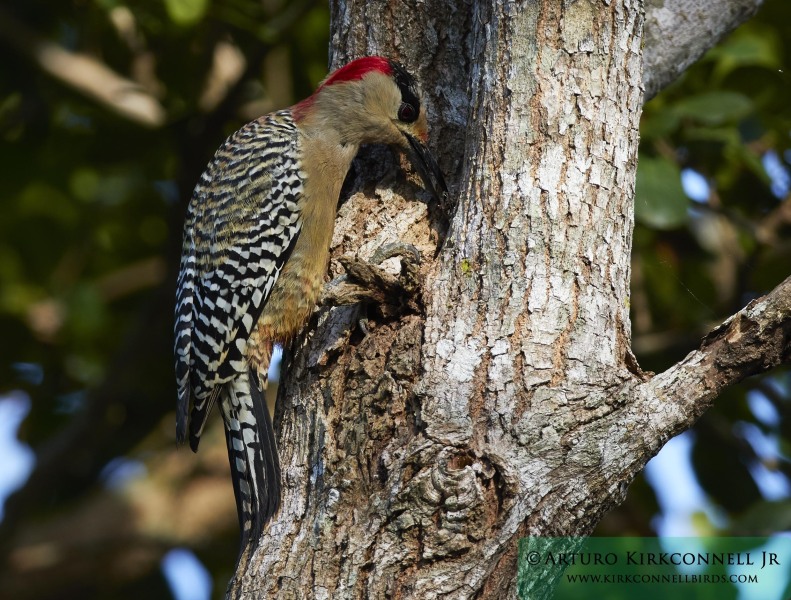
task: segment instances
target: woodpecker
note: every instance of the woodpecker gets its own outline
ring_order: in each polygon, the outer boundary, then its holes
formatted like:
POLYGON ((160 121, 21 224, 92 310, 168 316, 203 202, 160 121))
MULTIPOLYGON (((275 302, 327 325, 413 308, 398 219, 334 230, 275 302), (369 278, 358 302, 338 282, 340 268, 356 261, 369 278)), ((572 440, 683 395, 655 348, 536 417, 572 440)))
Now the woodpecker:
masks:
POLYGON ((260 117, 233 133, 220 147, 199 180, 188 206, 177 287, 175 318, 175 353, 177 388, 177 441, 182 444, 188 435, 192 451, 197 451, 201 435, 214 403, 218 403, 223 418, 241 534, 241 555, 249 545, 255 547, 265 524, 280 507, 281 476, 273 426, 263 397, 274 344, 284 344, 297 334, 315 307, 327 270, 337 204, 342 184, 361 143, 385 143, 405 150, 433 197, 448 192, 441 172, 427 147, 427 119, 414 79, 398 62, 374 55, 356 60, 330 74, 311 96, 292 107, 260 117))

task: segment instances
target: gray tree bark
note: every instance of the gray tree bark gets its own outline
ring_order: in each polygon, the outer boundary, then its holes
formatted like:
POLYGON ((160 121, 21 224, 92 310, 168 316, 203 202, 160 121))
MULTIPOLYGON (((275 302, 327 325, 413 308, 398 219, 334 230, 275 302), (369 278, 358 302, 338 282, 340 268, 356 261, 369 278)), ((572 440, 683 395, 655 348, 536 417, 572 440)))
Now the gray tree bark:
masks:
MULTIPOLYGON (((348 0, 332 4, 334 66, 363 54, 382 53, 402 61, 422 81, 433 126, 432 141, 451 183, 454 207, 449 215, 425 203, 417 180, 403 176, 383 149, 362 153, 348 199, 340 207, 333 244, 332 276, 341 275, 340 256, 369 259, 379 246, 398 239, 420 249, 419 291, 395 307, 321 307, 305 334, 288 349, 277 414, 285 490, 281 512, 270 525, 251 563, 231 581, 230 596, 256 598, 515 598, 517 539, 527 535, 584 535, 621 499, 634 476, 671 436, 690 426, 725 385, 789 359, 791 280, 720 327, 682 363, 655 377, 641 371, 630 351, 629 290, 634 185, 643 90, 643 8, 640 0, 404 3, 348 0), (367 335, 356 325, 360 316, 368 316, 367 335)), ((397 274, 405 266, 392 258, 389 266, 397 274)))

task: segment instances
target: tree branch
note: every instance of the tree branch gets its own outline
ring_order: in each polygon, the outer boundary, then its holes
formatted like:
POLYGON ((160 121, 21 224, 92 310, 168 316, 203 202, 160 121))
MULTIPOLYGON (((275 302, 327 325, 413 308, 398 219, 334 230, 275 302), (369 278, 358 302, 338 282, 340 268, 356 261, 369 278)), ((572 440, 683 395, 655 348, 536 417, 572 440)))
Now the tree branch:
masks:
POLYGON ((640 386, 639 392, 643 395, 642 410, 649 409, 647 423, 651 428, 662 432, 663 441, 690 427, 724 389, 749 376, 762 373, 774 367, 791 361, 791 276, 768 294, 752 302, 709 333, 703 340, 700 347, 674 366, 640 386))
MULTIPOLYGON (((539 532, 545 536, 547 524, 563 529, 551 533, 558 535, 587 535, 602 514, 622 501, 633 478, 671 437, 689 428, 705 412, 724 389, 751 375, 756 375, 791 360, 791 276, 765 296, 754 301, 713 330, 703 339, 700 348, 666 371, 643 383, 636 378, 626 381, 619 389, 587 394, 583 407, 571 402, 554 408, 553 419, 562 426, 556 429, 563 455, 562 466, 556 467, 566 488, 558 491, 564 500, 558 503, 551 493, 543 498, 542 511, 529 518, 527 528, 514 537, 539 532)), ((511 574, 516 570, 516 554, 503 553, 498 569, 511 574)))
POLYGON ((673 81, 727 34, 751 17, 762 4, 764 0, 647 0, 644 39, 645 50, 643 55, 644 63, 643 81, 645 90, 644 102, 649 100, 673 81))

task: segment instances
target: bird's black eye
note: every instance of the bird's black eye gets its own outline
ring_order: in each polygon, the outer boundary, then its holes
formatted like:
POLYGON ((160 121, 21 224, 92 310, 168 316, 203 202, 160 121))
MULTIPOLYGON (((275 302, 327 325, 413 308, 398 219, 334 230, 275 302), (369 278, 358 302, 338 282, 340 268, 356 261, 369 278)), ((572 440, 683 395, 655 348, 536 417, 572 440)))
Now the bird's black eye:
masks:
POLYGON ((417 119, 418 115, 418 110, 412 105, 403 101, 398 111, 398 119, 403 122, 408 123, 412 123, 417 119))

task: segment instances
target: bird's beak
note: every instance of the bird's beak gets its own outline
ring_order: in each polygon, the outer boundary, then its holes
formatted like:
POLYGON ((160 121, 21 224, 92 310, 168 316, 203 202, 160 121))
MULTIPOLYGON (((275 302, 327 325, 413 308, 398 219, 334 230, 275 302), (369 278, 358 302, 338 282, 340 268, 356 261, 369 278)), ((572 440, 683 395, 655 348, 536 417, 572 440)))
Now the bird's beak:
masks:
POLYGON ((405 133, 405 136, 409 143, 412 162, 422 179, 426 188, 432 195, 436 201, 442 201, 444 197, 449 193, 442 173, 435 159, 424 143, 420 142, 417 138, 405 133))

